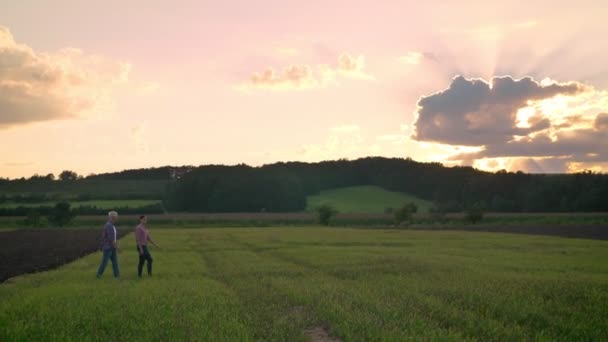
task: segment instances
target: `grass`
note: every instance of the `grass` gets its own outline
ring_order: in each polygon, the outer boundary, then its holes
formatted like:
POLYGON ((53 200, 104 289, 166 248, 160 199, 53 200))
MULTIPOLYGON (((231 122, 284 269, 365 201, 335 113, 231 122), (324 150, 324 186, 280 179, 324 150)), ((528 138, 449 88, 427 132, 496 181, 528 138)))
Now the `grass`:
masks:
POLYGON ((138 280, 135 275, 136 256, 132 234, 120 241, 124 251, 119 255, 123 276, 121 280, 113 280, 108 272, 100 281, 93 277, 101 255, 87 256, 57 270, 20 277, 0 286, 0 340, 191 340, 234 341, 261 340, 307 340, 306 330, 313 327, 322 328, 332 335, 347 340, 601 340, 608 335, 608 265, 608 242, 518 235, 482 233, 313 228, 291 228, 153 230, 152 235, 165 249, 152 251, 155 262, 155 276, 138 280))
MULTIPOLYGON (((141 200, 100 200, 78 201, 69 201, 72 207, 87 206, 95 206, 102 209, 124 208, 125 207, 135 208, 140 207, 157 204, 161 200, 141 200)), ((29 203, 5 202, 0 204, 0 208, 32 207, 37 207, 46 206, 50 207, 55 205, 56 201, 49 201, 51 202, 29 203)))
POLYGON ((313 210, 322 204, 329 204, 341 212, 346 213, 384 213, 387 208, 398 208, 409 202, 414 202, 418 207, 419 212, 428 212, 433 203, 404 193, 396 192, 392 192, 376 186, 355 186, 322 191, 319 195, 309 196, 307 199, 307 211, 313 210))

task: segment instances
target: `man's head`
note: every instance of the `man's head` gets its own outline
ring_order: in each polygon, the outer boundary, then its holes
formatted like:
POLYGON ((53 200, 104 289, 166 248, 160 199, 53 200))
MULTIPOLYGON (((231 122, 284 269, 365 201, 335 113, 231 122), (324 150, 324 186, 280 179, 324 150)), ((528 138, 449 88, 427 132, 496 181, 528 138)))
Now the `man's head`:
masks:
POLYGON ((108 217, 109 219, 112 223, 116 223, 118 220, 118 213, 115 211, 111 211, 108 213, 108 217))
POLYGON ((139 222, 142 224, 146 224, 147 222, 147 216, 143 215, 142 214, 139 218, 139 222))

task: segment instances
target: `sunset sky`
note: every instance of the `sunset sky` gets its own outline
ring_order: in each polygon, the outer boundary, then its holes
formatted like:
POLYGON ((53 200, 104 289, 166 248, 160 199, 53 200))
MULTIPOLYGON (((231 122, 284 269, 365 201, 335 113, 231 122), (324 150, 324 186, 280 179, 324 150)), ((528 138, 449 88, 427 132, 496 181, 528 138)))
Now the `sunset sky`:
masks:
POLYGON ((529 172, 573 172, 586 169, 608 172, 608 1, 530 1, 520 3, 484 1, 160 1, 0 0, 0 177, 26 177, 69 169, 84 174, 153 166, 215 163, 260 165, 278 161, 313 161, 370 156, 409 157, 419 161, 437 161, 449 165, 470 165, 487 170, 521 170, 529 172))

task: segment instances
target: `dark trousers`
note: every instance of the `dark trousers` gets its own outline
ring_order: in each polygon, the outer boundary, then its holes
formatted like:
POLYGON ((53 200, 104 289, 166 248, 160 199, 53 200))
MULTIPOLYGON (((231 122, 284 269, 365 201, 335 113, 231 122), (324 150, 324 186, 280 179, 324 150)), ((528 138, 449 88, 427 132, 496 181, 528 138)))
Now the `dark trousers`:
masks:
POLYGON ((118 278, 119 276, 119 269, 117 257, 117 252, 115 248, 111 248, 109 249, 103 250, 103 253, 102 260, 97 273, 97 277, 101 277, 104 272, 106 267, 109 260, 111 260, 113 272, 114 277, 118 278))
POLYGON ((143 250, 143 254, 139 248, 138 249, 139 260, 138 269, 138 276, 140 276, 141 278, 144 263, 147 261, 147 269, 148 275, 152 275, 152 266, 153 260, 148 250, 147 245, 140 246, 143 250))

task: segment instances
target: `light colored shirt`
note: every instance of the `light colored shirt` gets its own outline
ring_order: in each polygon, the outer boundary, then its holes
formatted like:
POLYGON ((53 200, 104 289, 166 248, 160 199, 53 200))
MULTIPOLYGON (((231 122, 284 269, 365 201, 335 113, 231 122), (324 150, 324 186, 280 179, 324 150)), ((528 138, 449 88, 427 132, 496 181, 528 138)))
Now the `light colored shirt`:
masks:
POLYGON ((136 244, 139 246, 147 245, 147 243, 149 239, 149 234, 147 230, 143 224, 139 224, 136 228, 135 235, 136 240, 136 244))

